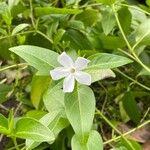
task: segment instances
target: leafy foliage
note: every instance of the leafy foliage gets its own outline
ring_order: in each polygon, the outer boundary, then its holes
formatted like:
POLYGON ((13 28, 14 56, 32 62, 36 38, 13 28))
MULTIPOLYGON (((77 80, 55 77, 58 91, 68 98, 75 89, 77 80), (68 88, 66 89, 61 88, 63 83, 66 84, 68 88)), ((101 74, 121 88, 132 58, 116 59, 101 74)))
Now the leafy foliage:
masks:
MULTIPOLYGON (((41 1, 37 0, 7 0, 9 1, 0 0, 0 133, 5 135, 14 142, 15 149, 40 150, 48 149, 55 150, 66 150, 70 149, 75 150, 101 150, 105 149, 118 150, 141 150, 143 146, 129 136, 124 136, 117 126, 123 122, 134 127, 133 131, 149 123, 149 98, 150 84, 149 80, 150 70, 150 54, 149 56, 150 44, 150 2, 147 0, 145 5, 139 3, 134 0, 83 0, 59 0, 61 1, 45 0, 41 1), (74 61, 78 57, 84 57, 90 61, 87 67, 82 71, 87 73, 91 76, 92 84, 89 86, 80 84, 76 81, 74 91, 70 93, 64 93, 62 89, 64 82, 64 78, 57 81, 53 81, 50 75, 50 71, 61 66, 58 61, 58 55, 65 51, 74 61), (21 141, 17 139, 25 139, 21 141)), ((1 149, 14 147, 11 142, 1 149)))

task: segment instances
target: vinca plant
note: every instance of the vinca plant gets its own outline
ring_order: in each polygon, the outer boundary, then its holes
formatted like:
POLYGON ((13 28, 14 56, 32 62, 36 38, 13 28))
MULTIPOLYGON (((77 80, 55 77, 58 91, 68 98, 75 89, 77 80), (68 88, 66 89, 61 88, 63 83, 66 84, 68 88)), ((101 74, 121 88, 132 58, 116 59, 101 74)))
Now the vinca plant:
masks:
POLYGON ((150 1, 148 0, 143 4, 133 0, 27 0, 0 0, 0 135, 0 150, 95 150, 142 150, 147 140, 135 137, 133 133, 149 124, 149 107, 150 89, 149 85, 150 65, 150 55, 149 51, 150 47, 150 1))

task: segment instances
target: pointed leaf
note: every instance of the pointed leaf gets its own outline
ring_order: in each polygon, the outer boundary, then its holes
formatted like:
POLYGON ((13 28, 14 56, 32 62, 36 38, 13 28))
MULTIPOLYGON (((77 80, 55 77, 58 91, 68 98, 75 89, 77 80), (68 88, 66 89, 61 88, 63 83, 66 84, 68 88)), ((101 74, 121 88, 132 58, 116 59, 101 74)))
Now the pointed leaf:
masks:
POLYGON ((23 23, 24 24, 20 24, 13 29, 12 34, 13 35, 14 35, 21 31, 27 27, 29 26, 29 24, 23 23))
POLYGON ((95 109, 95 99, 93 91, 88 87, 86 86, 80 85, 71 93, 69 93, 65 94, 65 108, 67 117, 71 124, 77 136, 84 140, 89 133, 91 129, 93 121, 95 109))
POLYGON ((31 89, 31 100, 33 105, 37 110, 40 106, 40 105, 43 93, 44 93, 47 88, 50 81, 50 77, 44 76, 33 76, 32 80, 31 89))
POLYGON ((92 61, 88 64, 90 65, 86 68, 89 69, 109 69, 118 67, 132 62, 133 61, 128 58, 121 56, 112 54, 104 53, 98 53, 100 54, 96 54, 89 57, 89 59, 92 61))
POLYGON ((49 141, 53 141, 55 139, 54 135, 50 130, 50 129, 38 121, 32 118, 29 118, 25 117, 27 118, 22 118, 17 121, 15 130, 15 134, 14 136, 25 139, 29 139, 39 142, 49 141))
POLYGON ((78 139, 78 136, 74 135, 71 142, 72 148, 72 150, 103 150, 103 144, 102 139, 101 137, 97 131, 92 130, 90 133, 88 138, 87 143, 81 143, 80 139, 78 139))
POLYGON ((92 83, 97 81, 102 80, 106 78, 113 77, 113 78, 116 77, 114 72, 110 69, 90 69, 85 71, 90 74, 92 79, 92 83))
POLYGON ((141 119, 141 115, 139 109, 132 93, 132 92, 129 91, 125 93, 123 99, 123 105, 126 112, 130 118, 132 121, 133 119, 133 122, 137 123, 135 124, 139 123, 140 119, 141 119))
POLYGON ((49 75, 49 71, 53 68, 54 68, 60 64, 57 63, 57 59, 58 55, 56 52, 43 48, 35 46, 23 45, 19 46, 10 48, 10 52, 11 51, 23 58, 23 59, 29 63, 29 65, 33 66, 35 68, 41 72, 41 76, 42 74, 45 75, 49 75))
POLYGON ((46 108, 49 112, 58 111, 58 112, 63 111, 64 111, 64 94, 62 90, 62 82, 58 82, 58 83, 53 82, 50 86, 46 92, 43 97, 44 104, 46 108))
POLYGON ((1 113, 0 116, 0 133, 5 134, 7 134, 8 130, 7 132, 8 126, 8 121, 6 117, 4 117, 1 113))

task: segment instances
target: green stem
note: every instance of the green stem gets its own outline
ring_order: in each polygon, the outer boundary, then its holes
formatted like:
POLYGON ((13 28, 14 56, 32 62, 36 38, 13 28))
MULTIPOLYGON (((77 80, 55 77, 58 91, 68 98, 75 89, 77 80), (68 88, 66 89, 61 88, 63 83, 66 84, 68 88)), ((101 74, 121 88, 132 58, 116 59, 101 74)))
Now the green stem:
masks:
MULTIPOLYGON (((12 147, 8 149, 6 150, 15 150, 17 148, 14 147, 12 147)), ((20 147, 24 146, 26 144, 24 143, 20 144, 17 146, 20 147)), ((23 147, 23 148, 24 148, 25 147, 23 147)))
POLYGON ((135 59, 143 68, 149 72, 150 72, 150 68, 149 68, 144 64, 143 63, 138 57, 134 51, 134 47, 132 48, 128 40, 127 39, 127 38, 123 30, 119 20, 118 15, 115 9, 115 7, 116 6, 112 5, 112 9, 114 13, 116 20, 117 23, 120 31, 127 45, 127 46, 131 53, 134 57, 135 59))
POLYGON ((130 8, 140 11, 148 15, 150 15, 150 13, 136 6, 132 5, 123 4, 119 4, 119 5, 130 8))
POLYGON ((130 130, 131 131, 125 132, 127 133, 122 134, 122 136, 117 136, 117 137, 111 139, 106 141, 105 143, 104 141, 104 145, 105 145, 118 140, 122 138, 122 137, 123 135, 124 137, 130 134, 143 127, 150 123, 150 120, 149 120, 147 121, 135 128, 130 130))
POLYGON ((113 131, 116 131, 121 137, 122 138, 126 141, 132 150, 136 150, 132 145, 122 134, 109 120, 102 114, 104 113, 100 113, 102 112, 97 109, 96 110, 96 114, 97 114, 103 119, 104 119, 107 124, 113 129, 115 130, 113 131))
POLYGON ((122 72, 118 69, 115 69, 115 71, 116 71, 128 79, 132 81, 136 84, 149 91, 150 91, 150 87, 148 87, 137 81, 128 76, 122 72))
POLYGON ((43 33, 41 31, 37 30, 36 32, 42 36, 46 39, 52 44, 53 44, 53 41, 47 36, 43 33))
POLYGON ((18 36, 16 35, 20 35, 33 33, 36 31, 27 31, 25 32, 20 33, 13 35, 9 35, 1 37, 0 40, 8 38, 18 36))
POLYGON ((11 138, 13 139, 13 142, 16 150, 20 150, 18 146, 17 141, 15 137, 11 138))
POLYGON ((30 16, 32 24, 34 28, 35 29, 36 29, 36 25, 34 21, 33 8, 32 4, 32 0, 29 0, 30 8, 30 16))
POLYGON ((0 72, 10 69, 14 68, 19 67, 27 66, 29 64, 25 63, 19 63, 21 64, 16 64, 2 68, 1 67, 0 72))

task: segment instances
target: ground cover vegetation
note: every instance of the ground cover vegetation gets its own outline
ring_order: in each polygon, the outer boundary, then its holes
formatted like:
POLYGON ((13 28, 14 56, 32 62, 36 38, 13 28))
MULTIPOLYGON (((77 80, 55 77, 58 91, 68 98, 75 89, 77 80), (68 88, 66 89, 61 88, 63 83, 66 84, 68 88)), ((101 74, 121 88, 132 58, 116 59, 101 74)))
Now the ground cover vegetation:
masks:
POLYGON ((150 0, 143 1, 129 0, 0 0, 0 150, 104 150, 150 150, 150 101, 150 7, 150 0))

